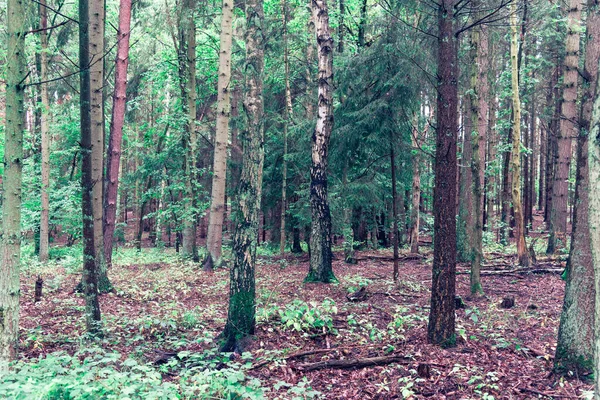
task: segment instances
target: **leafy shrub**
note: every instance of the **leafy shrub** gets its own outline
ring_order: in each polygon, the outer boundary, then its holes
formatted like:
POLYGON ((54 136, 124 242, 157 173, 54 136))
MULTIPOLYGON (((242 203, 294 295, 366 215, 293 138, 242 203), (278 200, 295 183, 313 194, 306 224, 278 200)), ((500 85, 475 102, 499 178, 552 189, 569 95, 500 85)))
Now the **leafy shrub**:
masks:
POLYGON ((334 300, 327 298, 320 304, 313 302, 307 303, 297 299, 285 306, 285 308, 274 307, 268 310, 262 309, 258 309, 257 318, 259 322, 263 322, 275 319, 278 319, 283 327, 298 332, 312 333, 317 332, 334 332, 333 321, 333 315, 337 313, 337 307, 334 300))

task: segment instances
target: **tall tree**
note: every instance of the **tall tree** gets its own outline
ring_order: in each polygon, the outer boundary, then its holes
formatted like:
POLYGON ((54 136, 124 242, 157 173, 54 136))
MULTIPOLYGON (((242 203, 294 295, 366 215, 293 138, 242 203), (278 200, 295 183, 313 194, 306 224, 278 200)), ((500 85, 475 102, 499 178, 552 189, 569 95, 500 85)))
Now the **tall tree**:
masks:
POLYGON ((474 61, 471 66, 470 89, 471 125, 472 132, 467 132, 470 138, 469 144, 472 148, 472 156, 470 163, 472 182, 473 230, 470 242, 471 248, 471 262, 470 285, 472 294, 482 294, 483 290, 480 278, 480 271, 483 258, 482 242, 483 224, 483 196, 484 178, 483 174, 484 168, 483 162, 485 158, 485 141, 488 122, 487 117, 487 67, 488 55, 486 27, 479 25, 471 31, 470 40, 471 50, 471 59, 474 61))
POLYGON ((233 265, 230 271, 230 291, 228 317, 223 335, 224 339, 222 347, 224 351, 243 351, 243 340, 255 331, 255 267, 259 220, 261 202, 264 155, 264 115, 263 92, 264 47, 263 25, 264 21, 263 0, 247 0, 245 4, 246 26, 245 39, 246 43, 245 82, 245 91, 244 106, 247 122, 245 131, 242 135, 243 156, 241 176, 237 191, 238 207, 234 214, 235 227, 232 246, 233 256, 233 265))
POLYGON ((105 5, 103 1, 91 1, 89 5, 89 54, 90 60, 89 64, 90 86, 91 95, 90 102, 92 146, 92 180, 93 222, 96 270, 98 274, 98 291, 105 292, 111 289, 107 276, 107 271, 104 260, 103 212, 104 144, 104 50, 105 5))
POLYGON ((116 217, 118 196, 119 172, 121 164, 121 153, 123 130, 126 108, 127 73, 129 61, 129 50, 131 15, 131 0, 120 0, 119 15, 119 26, 117 34, 117 53, 115 63, 115 82, 110 130, 108 143, 104 209, 104 259, 107 270, 112 264, 112 258, 113 242, 116 223, 116 217))
POLYGON ((336 280, 332 268, 331 235, 331 218, 328 200, 327 175, 328 171, 328 158, 329 142, 333 125, 333 41, 330 30, 329 23, 328 8, 326 0, 315 0, 311 2, 313 20, 315 24, 318 50, 318 99, 317 122, 312 137, 312 156, 310 194, 312 221, 312 226, 310 238, 310 262, 309 271, 306 281, 330 283, 336 280))
POLYGON ((566 54, 564 62, 563 91, 561 110, 560 125, 558 140, 558 158, 554 178, 552 200, 552 209, 550 217, 550 233, 547 250, 548 255, 554 253, 557 248, 566 247, 566 237, 568 213, 568 198, 570 163, 572 156, 572 138, 577 137, 577 100, 579 73, 578 69, 579 61, 581 14, 581 0, 570 0, 567 24, 566 54))
POLYGON ((515 225, 515 236, 517 243, 517 249, 519 264, 523 266, 529 266, 529 254, 526 247, 525 236, 524 217, 522 207, 520 184, 521 184, 520 174, 521 126, 521 107, 519 89, 519 36, 517 20, 517 7, 516 2, 511 2, 511 11, 510 15, 511 35, 510 49, 511 63, 511 70, 512 74, 511 79, 513 109, 512 146, 511 169, 511 188, 515 225))
POLYGON ((288 43, 288 23, 289 15, 287 1, 282 0, 283 40, 284 74, 285 96, 283 131, 283 146, 284 148, 282 160, 282 184, 281 207, 280 236, 280 253, 284 255, 286 240, 286 226, 287 204, 287 177, 288 167, 287 163, 288 149, 288 134, 289 128, 292 118, 293 110, 290 79, 289 46, 288 43))
POLYGON ((92 150, 93 152, 92 135, 91 98, 91 89, 90 68, 91 64, 90 53, 90 35, 89 22, 90 18, 88 0, 79 0, 79 57, 80 79, 80 129, 81 133, 80 144, 80 150, 82 161, 82 172, 81 176, 82 196, 83 242, 83 289, 86 302, 85 312, 87 332, 94 336, 101 332, 101 316, 98 295, 98 284, 94 224, 94 188, 92 150))
POLYGON ((40 126, 41 134, 41 203, 40 235, 39 244, 39 259, 42 263, 48 260, 49 244, 49 187, 50 171, 49 148, 50 143, 49 130, 50 108, 48 90, 48 51, 48 24, 46 0, 40 0, 39 4, 40 24, 40 43, 41 47, 40 60, 40 78, 41 82, 40 86, 41 108, 42 106, 40 126))
POLYGON ((3 185, 2 198, 2 230, 0 238, 1 261, 0 266, 0 373, 5 367, 5 363, 15 358, 18 347, 19 304, 20 284, 19 280, 21 241, 21 201, 23 146, 23 134, 25 121, 24 98, 25 80, 27 76, 25 46, 26 24, 25 5, 23 0, 8 0, 6 17, 7 29, 6 96, 6 106, 3 185))
POLYGON ((437 86, 437 119, 436 140, 435 183, 433 200, 434 218, 434 254, 432 272, 431 304, 428 327, 428 342, 444 346, 453 346, 455 342, 455 290, 456 268, 456 208, 457 182, 457 162, 458 98, 457 81, 458 77, 457 42, 454 30, 454 10, 457 0, 441 0, 437 12, 438 23, 437 86))
MULTIPOLYGON (((594 354, 594 373, 595 389, 594 400, 600 400, 600 335, 597 333, 600 332, 600 196, 589 196, 589 223, 592 260, 594 271, 595 305, 595 319, 594 328, 595 334, 593 350, 594 354)), ((600 193, 600 88, 598 88, 600 81, 600 67, 596 76, 596 88, 591 115, 590 130, 588 145, 589 179, 589 193, 600 193)))
POLYGON ((589 177, 588 160, 588 137, 600 55, 600 0, 588 0, 587 5, 588 13, 586 25, 586 40, 580 115, 577 145, 577 169, 573 218, 573 229, 570 252, 566 272, 565 294, 559 329, 555 360, 556 367, 560 370, 575 371, 579 373, 591 372, 593 359, 594 313, 594 274, 590 244, 590 233, 588 221, 589 194, 588 181, 589 177))
POLYGON ((219 262, 221 254, 224 215, 225 205, 225 197, 227 162, 227 146, 229 134, 229 123, 231 112, 230 98, 231 80, 231 65, 233 2, 229 0, 223 0, 222 8, 220 42, 217 105, 216 134, 214 144, 214 154, 212 184, 211 201, 207 239, 208 258, 205 262, 205 269, 211 269, 214 262, 219 262))

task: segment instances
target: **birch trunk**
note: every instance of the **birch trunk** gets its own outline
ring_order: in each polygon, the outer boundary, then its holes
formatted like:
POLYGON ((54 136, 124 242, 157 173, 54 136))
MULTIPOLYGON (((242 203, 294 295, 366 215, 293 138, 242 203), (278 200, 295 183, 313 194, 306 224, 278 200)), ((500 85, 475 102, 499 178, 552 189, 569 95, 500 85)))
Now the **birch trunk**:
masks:
POLYGON ((318 104, 316 128, 312 136, 312 155, 310 197, 312 220, 312 225, 310 241, 310 261, 309 272, 305 280, 326 283, 336 281, 332 268, 331 235, 331 218, 328 200, 327 187, 328 153, 329 142, 333 125, 333 44, 329 24, 328 8, 326 0, 313 0, 312 5, 313 19, 315 23, 318 49, 318 104))

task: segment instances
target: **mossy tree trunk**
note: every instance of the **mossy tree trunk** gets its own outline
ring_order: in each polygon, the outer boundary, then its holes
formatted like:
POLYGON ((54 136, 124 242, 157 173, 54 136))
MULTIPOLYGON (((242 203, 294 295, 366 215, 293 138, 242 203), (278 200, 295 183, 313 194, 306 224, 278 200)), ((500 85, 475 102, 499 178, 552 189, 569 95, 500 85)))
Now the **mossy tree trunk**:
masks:
POLYGON ((329 142, 333 125, 333 41, 330 30, 329 23, 328 8, 326 0, 316 0, 312 3, 312 13, 315 24, 318 49, 318 99, 317 122, 312 137, 312 156, 310 194, 312 221, 312 226, 310 238, 310 261, 309 272, 304 281, 329 283, 336 280, 332 268, 331 235, 331 218, 328 200, 327 186, 328 154, 329 142))
POLYGON ((589 0, 586 34, 587 38, 583 78, 586 78, 583 85, 577 152, 577 167, 573 221, 573 229, 570 252, 567 268, 565 294, 559 329, 555 363, 556 368, 562 372, 573 371, 580 375, 591 372, 593 359, 594 319, 594 271, 592 263, 588 210, 589 198, 588 137, 600 55, 600 9, 598 0, 589 0))
POLYGON ((487 99, 487 83, 488 55, 487 36, 485 32, 486 27, 480 25, 473 28, 470 38, 471 54, 470 88, 471 126, 472 132, 469 133, 470 145, 472 149, 472 156, 470 162, 470 166, 472 181, 471 193, 473 214, 473 220, 472 236, 470 241, 471 247, 471 260, 470 283, 471 293, 475 295, 483 294, 483 288, 481 283, 480 272, 483 256, 482 242, 483 226, 483 196, 484 178, 483 174, 484 168, 486 131, 488 126, 487 115, 488 110, 487 99))
POLYGON ((230 292, 228 317, 223 336, 224 340, 222 346, 222 351, 243 351, 243 340, 255 332, 255 264, 258 235, 264 155, 264 121, 263 88, 264 46, 263 25, 264 21, 263 0, 247 0, 245 5, 246 21, 246 31, 245 35, 246 47, 244 107, 247 119, 246 130, 242 135, 242 170, 237 192, 237 207, 234 212, 235 227, 232 246, 233 264, 230 270, 230 292))
POLYGON ((182 256, 197 261, 196 237, 197 217, 196 207, 197 201, 197 189, 196 148, 197 144, 196 123, 196 39, 195 12, 195 0, 185 0, 178 16, 178 40, 173 36, 173 41, 178 53, 178 64, 179 82, 182 99, 182 106, 186 119, 185 129, 182 138, 182 146, 185 152, 183 163, 183 168, 185 172, 185 193, 183 201, 185 216, 183 220, 182 241, 182 256))

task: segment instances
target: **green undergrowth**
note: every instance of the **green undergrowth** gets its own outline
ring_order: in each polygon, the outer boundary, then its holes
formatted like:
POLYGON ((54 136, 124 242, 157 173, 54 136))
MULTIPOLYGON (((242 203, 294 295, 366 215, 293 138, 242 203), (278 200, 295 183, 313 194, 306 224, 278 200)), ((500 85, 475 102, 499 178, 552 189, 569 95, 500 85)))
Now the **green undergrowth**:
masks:
POLYGON ((62 352, 55 352, 34 361, 14 363, 8 372, 0 373, 0 399, 42 399, 46 400, 91 399, 262 399, 267 397, 267 393, 277 391, 280 396, 274 394, 268 397, 284 399, 312 399, 321 397, 320 393, 312 389, 306 378, 295 385, 280 381, 265 382, 249 375, 253 355, 246 353, 232 361, 232 355, 211 350, 198 353, 181 351, 160 365, 145 363, 134 357, 126 357, 116 352, 110 352, 97 347, 83 348, 73 355, 62 352))

